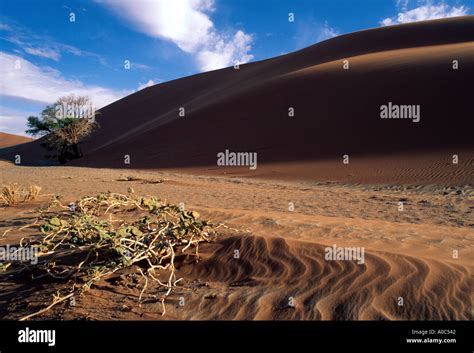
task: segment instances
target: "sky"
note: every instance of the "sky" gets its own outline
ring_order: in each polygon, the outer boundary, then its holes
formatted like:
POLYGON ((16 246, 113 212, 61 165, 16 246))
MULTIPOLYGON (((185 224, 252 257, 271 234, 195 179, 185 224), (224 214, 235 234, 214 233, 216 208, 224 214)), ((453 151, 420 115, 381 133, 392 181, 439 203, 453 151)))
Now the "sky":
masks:
POLYGON ((261 60, 291 52, 339 35, 365 29, 423 20, 474 14, 474 0, 160 0, 0 0, 0 131, 25 135, 26 118, 31 115, 37 116, 46 105, 54 103, 59 97, 71 94, 90 96, 97 109, 148 86, 190 75, 243 63, 261 60))

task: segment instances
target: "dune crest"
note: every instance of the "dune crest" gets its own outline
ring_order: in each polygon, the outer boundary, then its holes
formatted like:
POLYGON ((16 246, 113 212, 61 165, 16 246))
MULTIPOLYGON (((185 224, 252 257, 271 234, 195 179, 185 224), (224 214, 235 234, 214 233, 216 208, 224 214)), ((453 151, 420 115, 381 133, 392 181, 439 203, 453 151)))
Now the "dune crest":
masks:
MULTIPOLYGON (((339 180, 357 183, 369 181, 374 168, 391 158, 384 166, 385 173, 376 182, 396 182, 399 177, 422 174, 421 183, 452 181, 459 185, 472 181, 474 150, 473 146, 469 79, 474 73, 474 15, 379 28, 342 35, 293 53, 262 61, 243 65, 237 70, 230 68, 204 73, 167 82, 144 89, 101 109, 98 118, 101 128, 82 146, 86 157, 70 164, 95 167, 191 170, 200 174, 235 173, 239 175, 269 176, 321 180, 331 179, 331 173, 339 180), (244 169, 217 167, 217 155, 227 150, 258 153, 259 167, 251 173, 244 169), (420 116, 417 125, 402 119, 380 119, 380 107, 389 103, 420 106, 420 116), (344 154, 350 157, 351 165, 339 176, 344 154), (453 171, 448 160, 457 154, 462 164, 453 171), (320 163, 327 165, 328 173, 320 171, 320 163), (130 165, 124 163, 124 155, 130 155, 130 165), (453 68, 454 59, 458 62, 457 70, 453 68), (291 167, 292 162, 298 164, 297 170, 291 167), (437 159, 435 166, 430 160, 437 159)), ((21 153, 26 164, 39 164, 44 157, 38 141, 28 145, 0 153, 0 158, 11 160, 14 153, 21 153)))

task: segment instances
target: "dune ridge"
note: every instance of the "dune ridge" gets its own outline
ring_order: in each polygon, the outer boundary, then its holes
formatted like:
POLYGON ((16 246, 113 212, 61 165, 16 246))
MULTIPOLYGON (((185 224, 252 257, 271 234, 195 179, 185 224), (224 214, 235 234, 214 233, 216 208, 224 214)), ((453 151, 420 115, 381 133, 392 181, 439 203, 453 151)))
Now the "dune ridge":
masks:
POLYGON ((313 242, 309 243, 276 237, 236 236, 206 247, 211 255, 197 264, 192 264, 181 269, 182 276, 213 282, 219 281, 229 285, 224 292, 220 293, 211 301, 200 296, 191 303, 197 309, 190 312, 186 319, 280 319, 329 320, 470 320, 473 315, 469 290, 473 288, 473 280, 469 276, 471 269, 465 266, 382 251, 370 251, 365 254, 365 264, 359 265, 353 261, 324 261, 324 250, 326 246, 313 242), (243 249, 239 260, 231 261, 235 249, 243 249), (288 304, 289 297, 294 299, 294 307, 288 304), (398 306, 399 297, 403 297, 403 306, 398 306))
MULTIPOLYGON (((422 162, 430 154, 441 160, 447 160, 457 153, 462 164, 457 170, 454 182, 460 184, 471 182, 474 171, 474 148, 471 133, 469 77, 474 77, 474 22, 474 16, 460 17, 372 29, 343 35, 286 55, 240 66, 239 70, 229 68, 182 78, 146 88, 101 109, 98 118, 101 128, 82 146, 86 157, 69 164, 94 167, 189 170, 201 174, 215 174, 230 173, 321 180, 331 178, 325 173, 319 173, 319 163, 327 164, 332 171, 340 170, 342 155, 349 155, 356 171, 335 179, 356 183, 367 181, 380 162, 369 157, 393 158, 396 162, 385 166, 387 172, 377 182, 395 182, 399 176, 424 173, 421 183, 429 183, 431 177, 437 176, 433 182, 447 182, 453 173, 448 164, 435 165, 422 162), (244 169, 216 168, 216 154, 227 149, 234 151, 258 152, 258 169, 252 173, 244 169), (389 102, 400 104, 418 104, 421 108, 421 122, 379 119, 380 106, 389 102), (452 60, 459 60, 459 70, 452 70, 452 60), (124 155, 131 155, 131 165, 124 165, 124 155), (295 117, 288 117, 288 107, 294 108, 295 117), (299 163, 298 172, 289 167, 290 163, 299 163), (343 60, 349 60, 349 70, 343 70, 343 60), (185 108, 185 117, 178 117, 180 107, 185 108), (418 158, 418 163, 410 163, 410 159, 418 158), (403 170, 407 162, 410 170, 403 170)), ((21 153, 25 164, 45 163, 38 141, 26 146, 0 151, 0 158, 10 160, 14 154, 21 153)))

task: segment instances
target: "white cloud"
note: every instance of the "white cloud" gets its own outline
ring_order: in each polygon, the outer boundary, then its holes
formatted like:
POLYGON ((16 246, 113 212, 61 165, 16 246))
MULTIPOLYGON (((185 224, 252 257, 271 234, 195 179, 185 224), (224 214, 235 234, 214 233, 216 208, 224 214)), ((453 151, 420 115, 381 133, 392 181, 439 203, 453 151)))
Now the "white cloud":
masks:
POLYGON ((210 49, 204 49, 197 53, 197 60, 202 70, 207 71, 232 65, 236 63, 245 63, 251 60, 254 56, 248 54, 251 49, 251 37, 243 32, 243 31, 238 30, 230 41, 226 41, 217 36, 214 39, 215 41, 210 49))
POLYGON ((18 97, 50 104, 56 101, 60 97, 65 95, 72 94, 89 96, 96 106, 100 108, 121 98, 132 92, 126 91, 117 91, 99 86, 91 85, 86 85, 77 80, 69 80, 61 76, 59 72, 51 68, 37 66, 30 62, 18 56, 0 52, 0 76, 2 80, 0 95, 18 97))
POLYGON ((14 49, 15 52, 20 51, 27 54, 50 59, 57 61, 61 58, 61 54, 65 53, 82 57, 90 57, 96 59, 101 65, 106 65, 106 60, 100 55, 91 52, 85 51, 71 45, 60 43, 47 36, 39 35, 26 28, 15 25, 0 24, 0 30, 4 30, 9 34, 5 37, 0 38, 16 45, 20 49, 14 49))
POLYGON ((304 19, 299 19, 297 22, 297 26, 295 35, 293 38, 295 39, 296 49, 300 49, 314 44, 334 37, 339 35, 338 31, 330 26, 327 21, 323 22, 318 21, 311 17, 304 19))
POLYGON ((145 88, 150 87, 156 84, 153 80, 149 79, 151 80, 149 80, 145 83, 144 84, 140 83, 138 89, 139 90, 141 90, 145 88))
POLYGON ((406 10, 408 6, 410 0, 397 0, 396 2, 397 8, 399 8, 403 10, 406 10))
POLYGON ((137 63, 133 62, 131 63, 131 67, 132 69, 143 70, 149 70, 150 68, 151 67, 145 64, 137 63))
POLYGON ((434 5, 431 1, 424 2, 421 6, 408 10, 408 1, 398 1, 397 4, 402 10, 396 17, 386 18, 379 23, 383 26, 385 26, 420 21, 444 18, 468 15, 469 8, 462 5, 458 6, 451 6, 443 2, 434 5))
POLYGON ((13 134, 26 136, 25 130, 27 129, 26 123, 29 116, 33 115, 37 115, 37 113, 30 110, 24 110, 12 109, 0 104, 0 131, 13 134))
POLYGON ((332 38, 338 36, 339 34, 335 29, 329 26, 327 21, 321 29, 319 34, 317 38, 317 42, 318 42, 332 38))
POLYGON ((27 119, 26 118, 31 115, 36 115, 34 114, 26 114, 22 115, 18 114, 14 116, 4 115, 0 113, 0 132, 2 132, 19 135, 28 136, 25 132, 27 128, 26 123, 27 119))
POLYGON ((27 53, 31 55, 47 58, 57 61, 60 59, 60 53, 56 50, 48 48, 35 48, 27 47, 22 49, 27 53))
POLYGON ((211 70, 233 65, 235 62, 244 63, 249 61, 254 57, 250 54, 252 37, 239 30, 233 35, 220 32, 216 29, 208 14, 214 10, 214 0, 162 0, 134 2, 125 0, 96 0, 100 3, 126 19, 136 29, 152 37, 164 39, 173 42, 182 50, 195 56, 201 70, 211 70))

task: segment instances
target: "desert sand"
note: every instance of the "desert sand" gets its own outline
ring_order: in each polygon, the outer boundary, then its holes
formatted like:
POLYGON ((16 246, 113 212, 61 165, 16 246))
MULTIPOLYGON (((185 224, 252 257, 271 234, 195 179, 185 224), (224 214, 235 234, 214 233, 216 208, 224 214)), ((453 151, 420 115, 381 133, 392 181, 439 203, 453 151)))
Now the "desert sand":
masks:
MULTIPOLYGON (((19 167, 3 164, 2 183, 18 180, 42 185, 44 197, 33 203, 2 209, 0 213, 0 234, 12 228, 0 241, 3 245, 18 243, 19 238, 36 234, 33 229, 17 230, 22 226, 33 222, 37 214, 35 208, 47 204, 48 194, 62 194, 66 203, 85 195, 108 191, 124 193, 131 187, 137 195, 155 195, 175 203, 184 202, 187 209, 196 210, 204 217, 238 230, 200 248, 201 259, 197 263, 192 259, 184 259, 178 264, 179 274, 186 282, 166 301, 167 313, 161 317, 161 305, 150 290, 149 298, 139 308, 137 302, 143 284, 138 275, 135 286, 126 285, 131 279, 124 274, 100 282, 71 308, 66 306, 51 311, 44 317, 70 319, 298 319, 348 320, 453 319, 465 320, 474 318, 472 305, 474 264, 474 188, 470 186, 459 187, 328 184, 324 183, 277 181, 231 177, 195 176, 164 172, 131 171, 70 167, 19 167), (365 247, 365 263, 360 265, 353 261, 324 261, 324 247, 332 245, 365 247), (403 213, 397 209, 400 199, 405 205, 403 213), (294 307, 287 306, 288 297, 294 298, 294 307), (398 297, 404 297, 404 306, 397 306, 398 297), (240 259, 233 258, 236 248, 240 253, 240 259), (186 305, 179 306, 180 298, 184 298, 186 305), (294 203, 294 211, 289 210, 289 202, 294 203), (453 259, 453 249, 458 251, 458 257, 453 259), (134 181, 124 181, 128 176, 134 181)), ((13 283, 4 281, 0 297, 0 315, 6 318, 18 318, 27 310, 48 302, 55 288, 49 284, 37 284, 32 291, 31 283, 13 283)))
POLYGON ((32 140, 31 138, 17 135, 0 132, 0 148, 6 148, 4 147, 14 146, 22 143, 31 142, 32 140))
MULTIPOLYGON (((61 167, 43 157, 45 152, 36 141, 0 150, 1 167, 0 184, 16 183, 41 185, 43 196, 36 202, 0 209, 0 235, 9 229, 0 244, 17 244, 21 238, 36 234, 29 228, 19 231, 19 227, 35 221, 37 207, 44 205, 52 194, 61 194, 65 202, 104 191, 150 195, 178 203, 232 229, 215 242, 200 246, 200 260, 180 258, 178 275, 184 278, 183 286, 169 297, 166 316, 161 316, 161 305, 153 296, 154 287, 140 307, 136 304, 143 284, 140 278, 126 272, 100 282, 73 307, 59 305, 41 318, 79 319, 240 319, 381 320, 473 320, 474 263, 474 147, 470 82, 474 76, 474 15, 376 29, 347 34, 277 58, 183 78, 147 88, 101 109, 97 119, 101 127, 82 146, 85 157, 61 167), (389 102, 421 105, 421 121, 379 118, 380 106, 389 102), (228 150, 258 153, 258 168, 216 166, 216 154, 228 150), (365 262, 324 260, 325 249, 332 246, 365 248, 365 262), (12 165, 14 155, 22 155, 22 165, 12 165), (453 60, 459 60, 459 69, 453 70, 453 60), (349 61, 349 70, 343 69, 344 59, 349 61), (288 117, 289 108, 294 108, 294 116, 288 117), (343 163, 344 154, 349 157, 349 164, 343 163), (130 157, 130 164, 123 163, 126 155, 130 157), (184 108, 185 116, 179 116, 180 108, 184 108)), ((56 286, 4 280, 0 285, 0 317, 16 319, 49 300, 56 286)))

